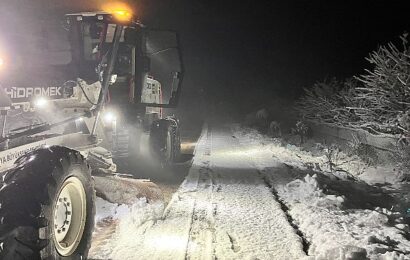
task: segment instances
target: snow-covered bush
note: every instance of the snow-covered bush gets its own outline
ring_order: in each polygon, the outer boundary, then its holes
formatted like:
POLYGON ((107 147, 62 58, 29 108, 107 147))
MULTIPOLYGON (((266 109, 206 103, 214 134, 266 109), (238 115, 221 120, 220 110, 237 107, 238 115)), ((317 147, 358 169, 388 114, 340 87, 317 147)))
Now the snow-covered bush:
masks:
POLYGON ((294 129, 293 127, 291 130, 292 134, 298 135, 300 138, 300 143, 303 144, 306 138, 307 134, 309 130, 308 126, 302 121, 297 121, 297 122, 294 129))
POLYGON ((367 73, 356 78, 363 83, 361 87, 357 88, 357 100, 361 102, 363 107, 353 108, 360 118, 362 122, 368 122, 368 127, 377 131, 392 133, 400 133, 409 131, 409 126, 406 115, 410 107, 410 51, 408 43, 408 34, 406 33, 400 37, 402 44, 400 48, 391 43, 386 46, 382 46, 376 51, 370 54, 367 60, 375 67, 371 70, 366 70, 367 73), (400 120, 405 125, 399 125, 400 120))
POLYGON ((350 155, 359 157, 362 161, 368 165, 375 165, 377 162, 379 158, 377 153, 373 147, 367 144, 362 143, 356 135, 352 135, 352 140, 348 142, 349 154, 350 155))
POLYGON ((325 149, 325 154, 327 161, 328 166, 330 171, 333 172, 335 167, 337 166, 337 164, 338 156, 340 152, 340 148, 336 145, 332 144, 325 149))
POLYGON ((354 113, 346 107, 352 106, 355 101, 354 96, 354 91, 358 81, 354 79, 350 79, 343 81, 339 81, 334 78, 333 79, 315 83, 313 87, 309 89, 305 88, 305 95, 300 100, 296 102, 296 109, 301 118, 322 123, 328 123, 338 125, 347 125, 357 120, 354 113))
POLYGON ((410 146, 408 145, 398 148, 395 159, 399 166, 400 176, 400 180, 410 182, 410 146))
POLYGON ((320 82, 316 83, 312 88, 305 90, 305 95, 297 102, 297 110, 302 118, 322 123, 327 123, 365 130, 375 134, 382 133, 410 135, 410 50, 408 42, 408 34, 403 34, 400 38, 402 42, 402 46, 398 47, 391 43, 381 47, 376 51, 372 52, 367 59, 373 67, 364 74, 345 81, 339 81, 335 80, 320 82))

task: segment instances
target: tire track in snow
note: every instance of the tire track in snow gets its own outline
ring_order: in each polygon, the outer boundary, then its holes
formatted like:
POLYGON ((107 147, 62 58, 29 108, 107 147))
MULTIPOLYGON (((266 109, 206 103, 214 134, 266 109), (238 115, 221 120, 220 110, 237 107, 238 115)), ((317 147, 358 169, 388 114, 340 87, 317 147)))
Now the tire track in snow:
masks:
MULTIPOLYGON (((189 239, 186 256, 186 259, 212 259, 213 255, 213 249, 212 245, 213 243, 214 229, 213 220, 214 208, 212 207, 213 203, 204 203, 196 200, 195 204, 192 219, 191 227, 189 235, 189 239)), ((212 201, 212 182, 208 179, 201 179, 199 183, 199 190, 197 195, 203 196, 207 202, 212 201)), ((206 176, 209 175, 202 173, 206 176)))
MULTIPOLYGON (((195 196, 205 200, 205 201, 210 203, 204 203, 198 200, 195 200, 194 208, 192 217, 191 226, 189 233, 189 239, 185 259, 214 259, 214 250, 213 246, 215 239, 215 224, 214 215, 216 214, 217 208, 216 204, 212 204, 212 198, 215 187, 215 182, 210 160, 207 160, 202 162, 201 168, 199 170, 199 174, 197 192, 195 196)), ((212 149, 212 132, 208 130, 206 136, 206 146, 204 149, 204 156, 210 156, 212 149)))
POLYGON ((215 222, 214 259, 297 259, 305 257, 300 239, 289 224, 285 215, 280 206, 251 162, 250 158, 246 151, 254 147, 242 147, 232 133, 228 127, 215 127, 212 131, 212 150, 210 156, 213 184, 212 203, 217 204, 217 212, 214 216, 215 222))
MULTIPOLYGON (((259 169, 256 164, 253 158, 251 156, 250 158, 250 162, 257 171, 260 177, 271 192, 275 200, 279 203, 282 210, 286 216, 287 220, 289 224, 294 230, 296 234, 300 237, 302 243, 304 254, 308 255, 310 244, 309 242, 292 217, 289 213, 289 209, 287 205, 284 203, 275 189, 273 184, 266 175, 263 169, 259 169)), ((252 144, 247 144, 242 142, 234 135, 232 136, 236 139, 238 139, 238 143, 243 147, 244 147, 252 144)), ((232 127, 231 130, 232 132, 232 127)))
POLYGON ((303 251, 308 255, 310 244, 303 233, 299 228, 298 226, 289 213, 289 209, 287 205, 282 201, 277 192, 268 178, 264 173, 263 171, 258 171, 267 186, 271 191, 277 202, 279 202, 284 213, 285 213, 289 223, 294 229, 296 233, 301 239, 303 247, 303 251))
POLYGON ((121 224, 120 234, 126 243, 118 244, 112 258, 116 260, 129 259, 145 259, 149 260, 162 259, 178 260, 191 259, 297 259, 305 257, 300 239, 289 224, 280 204, 274 198, 258 172, 250 162, 249 156, 236 138, 232 138, 231 131, 225 127, 220 127, 207 131, 206 127, 197 146, 192 166, 188 175, 179 189, 172 198, 161 218, 151 222, 146 226, 140 226, 139 222, 134 224, 133 220, 138 218, 140 211, 132 212, 132 218, 121 224))

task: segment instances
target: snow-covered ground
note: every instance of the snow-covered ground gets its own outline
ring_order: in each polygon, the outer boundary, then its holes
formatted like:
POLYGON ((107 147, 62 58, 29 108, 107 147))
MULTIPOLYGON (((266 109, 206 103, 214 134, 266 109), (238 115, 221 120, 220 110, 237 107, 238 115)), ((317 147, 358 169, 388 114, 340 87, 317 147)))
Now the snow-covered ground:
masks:
POLYGON ((101 199, 97 200, 97 226, 90 254, 90 259, 316 259, 409 259, 410 243, 403 235, 408 228, 397 213, 388 206, 394 204, 394 199, 374 187, 343 174, 336 176, 322 171, 321 158, 292 146, 284 146, 275 140, 264 136, 251 129, 245 129, 235 126, 205 127, 197 145, 192 165, 188 175, 165 209, 162 203, 149 204, 143 199, 139 199, 131 206, 111 204, 101 199), (307 166, 317 164, 318 168, 314 170, 307 166))
POLYGON ((262 135, 251 129, 243 129, 236 126, 233 133, 244 147, 248 147, 248 155, 252 158, 255 165, 274 189, 280 199, 286 205, 289 214, 306 239, 310 244, 308 254, 316 259, 367 259, 410 259, 410 242, 405 237, 409 230, 400 214, 388 209, 398 208, 395 199, 387 194, 382 190, 367 184, 396 179, 396 172, 386 167, 387 171, 375 170, 374 168, 364 169, 364 163, 357 159, 352 161, 347 155, 339 154, 345 160, 349 159, 349 163, 342 166, 346 172, 327 172, 320 170, 326 168, 326 156, 316 151, 305 151, 297 147, 289 145, 283 145, 277 140, 262 135), (358 176, 352 176, 348 173, 357 173, 359 168, 362 174, 358 176), (316 165, 316 170, 312 169, 311 165, 316 165), (355 178, 363 178, 364 182, 355 178))

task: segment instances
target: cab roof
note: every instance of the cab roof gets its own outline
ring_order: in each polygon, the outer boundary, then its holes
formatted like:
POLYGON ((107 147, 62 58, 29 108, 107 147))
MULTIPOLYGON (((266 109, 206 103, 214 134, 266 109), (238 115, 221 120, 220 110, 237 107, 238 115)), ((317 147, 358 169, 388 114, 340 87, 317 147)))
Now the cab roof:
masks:
POLYGON ((95 12, 82 12, 76 13, 66 14, 66 16, 79 16, 88 17, 100 15, 111 15, 110 13, 103 11, 97 11, 95 12))
POLYGON ((103 21, 111 23, 127 25, 133 22, 133 18, 132 17, 128 20, 122 20, 115 16, 115 14, 109 12, 103 11, 96 11, 94 12, 83 12, 66 14, 65 16, 68 22, 73 21, 94 21, 98 20, 99 21, 103 21))

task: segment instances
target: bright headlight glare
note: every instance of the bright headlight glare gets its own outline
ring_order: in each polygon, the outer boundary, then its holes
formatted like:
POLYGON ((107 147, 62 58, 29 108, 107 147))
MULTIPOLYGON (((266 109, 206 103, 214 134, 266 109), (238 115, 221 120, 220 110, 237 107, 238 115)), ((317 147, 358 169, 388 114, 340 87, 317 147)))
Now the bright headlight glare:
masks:
POLYGON ((48 104, 48 100, 45 98, 43 97, 39 97, 35 99, 34 102, 34 106, 37 108, 43 108, 47 107, 48 104))
POLYGON ((115 121, 116 121, 116 117, 114 113, 110 111, 108 111, 104 113, 103 117, 105 122, 107 123, 111 123, 115 121))

